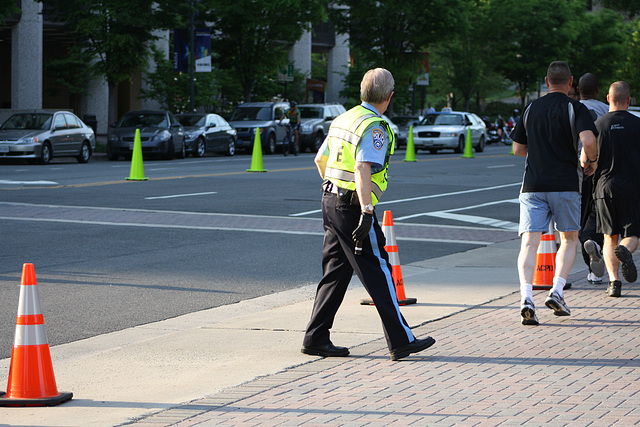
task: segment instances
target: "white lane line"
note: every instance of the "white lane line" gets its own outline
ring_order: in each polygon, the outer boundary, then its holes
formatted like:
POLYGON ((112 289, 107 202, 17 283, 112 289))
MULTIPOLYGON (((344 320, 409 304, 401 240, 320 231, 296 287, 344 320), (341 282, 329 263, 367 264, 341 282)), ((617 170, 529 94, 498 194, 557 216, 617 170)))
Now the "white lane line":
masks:
MULTIPOLYGON (((324 232, 282 230, 236 227, 195 226, 185 225, 151 224, 153 223, 132 223, 101 221, 81 220, 50 219, 44 218, 26 218, 6 216, 0 216, 0 220, 9 220, 58 223, 67 223, 93 225, 113 226, 120 227, 139 227, 154 228, 177 229, 203 230, 212 231, 230 231, 253 232, 277 234, 297 235, 310 236, 308 235, 323 236, 324 232)), ((450 243, 480 245, 490 245, 495 242, 484 241, 439 239, 431 238, 423 238, 397 237, 396 240, 403 241, 431 242, 436 243, 450 243)))
POLYGON ((494 166, 488 166, 487 168, 491 169, 500 168, 508 168, 515 167, 515 165, 498 165, 494 166))
POLYGON ((50 181, 18 181, 4 180, 0 180, 0 184, 22 185, 59 185, 59 183, 58 182, 50 181))
POLYGON ((517 231, 518 229, 518 224, 513 222, 472 215, 459 214, 453 213, 456 212, 471 209, 506 203, 519 203, 518 199, 508 199, 497 201, 447 210, 421 213, 395 218, 394 219, 398 221, 415 218, 421 216, 428 216, 465 222, 476 224, 480 224, 508 230, 517 231))
POLYGON ((164 199, 174 198, 185 197, 197 196, 206 195, 217 194, 217 192, 205 192, 201 193, 182 194, 172 195, 162 196, 150 197, 146 197, 145 200, 164 199))
MULTIPOLYGON (((383 202, 380 202, 376 205, 383 205, 401 203, 443 197, 466 194, 505 188, 516 186, 520 186, 522 184, 519 182, 514 183, 496 186, 481 188, 454 192, 437 194, 404 199, 400 199, 383 202)), ((321 210, 314 210, 288 215, 293 217, 306 215, 313 214, 321 212, 321 210)))

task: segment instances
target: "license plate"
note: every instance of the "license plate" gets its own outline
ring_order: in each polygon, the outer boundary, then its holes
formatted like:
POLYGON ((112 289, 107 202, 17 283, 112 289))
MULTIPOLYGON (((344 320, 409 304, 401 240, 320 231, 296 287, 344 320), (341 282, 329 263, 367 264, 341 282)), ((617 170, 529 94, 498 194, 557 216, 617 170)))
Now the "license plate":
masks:
POLYGON ((8 153, 9 151, 9 146, 4 146, 0 145, 0 153, 8 153))

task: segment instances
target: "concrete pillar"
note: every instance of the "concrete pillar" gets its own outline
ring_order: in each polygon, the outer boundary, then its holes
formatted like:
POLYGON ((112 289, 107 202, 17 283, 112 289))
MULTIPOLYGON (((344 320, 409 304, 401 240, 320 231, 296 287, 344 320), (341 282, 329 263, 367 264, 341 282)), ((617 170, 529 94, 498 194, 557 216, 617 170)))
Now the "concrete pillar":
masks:
POLYGON ((41 109, 43 100, 43 28, 42 3, 31 0, 22 0, 22 14, 19 23, 12 28, 11 79, 11 109, 41 109))
MULTIPOLYGON (((155 47, 164 53, 163 57, 169 60, 170 46, 169 48, 170 31, 167 30, 163 31, 157 30, 152 33, 156 36, 155 47)), ((146 74, 155 72, 157 65, 152 57, 149 58, 148 66, 143 69, 142 81, 141 85, 142 89, 148 90, 149 86, 146 82, 147 75, 146 74)), ((158 101, 151 99, 141 99, 142 109, 162 109, 162 107, 158 101)))
POLYGON ((312 35, 310 30, 308 29, 294 45, 289 54, 289 62, 294 63, 294 67, 304 74, 307 78, 311 78, 311 66, 312 62, 311 58, 312 50, 312 35))
POLYGON ((108 85, 105 79, 102 78, 98 80, 93 80, 89 83, 88 92, 89 95, 84 96, 81 102, 81 110, 83 114, 91 115, 95 115, 98 124, 97 131, 97 135, 107 135, 109 123, 108 122, 108 85))
POLYGON ((343 80, 348 72, 350 57, 350 52, 348 44, 348 35, 340 34, 336 34, 335 39, 335 46, 328 52, 327 59, 327 81, 326 102, 335 102, 342 103, 346 102, 346 98, 341 97, 339 93, 344 88, 344 84, 343 80))

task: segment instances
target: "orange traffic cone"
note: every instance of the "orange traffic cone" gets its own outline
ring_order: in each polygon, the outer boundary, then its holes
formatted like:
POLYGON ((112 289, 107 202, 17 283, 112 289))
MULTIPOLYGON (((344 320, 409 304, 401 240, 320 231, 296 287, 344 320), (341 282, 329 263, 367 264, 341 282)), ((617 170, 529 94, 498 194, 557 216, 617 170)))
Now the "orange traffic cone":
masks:
POLYGON ((44 327, 44 319, 41 311, 33 263, 25 263, 23 267, 18 311, 16 321, 16 330, 13 347, 6 396, 0 398, 0 406, 53 406, 72 399, 73 393, 58 393, 47 339, 44 327))
MULTIPOLYGON (((396 240, 391 211, 384 211, 382 226, 382 228, 386 241, 385 249, 389 256, 389 261, 392 267, 392 277, 395 285, 396 295, 399 305, 404 305, 415 304, 418 300, 415 298, 407 298, 405 295, 404 287, 396 240)), ((374 305, 372 300, 371 299, 360 300, 362 305, 374 305)))
POLYGON ((550 290, 553 285, 553 280, 555 273, 557 247, 555 240, 555 233, 552 229, 551 232, 543 234, 536 254, 536 268, 534 274, 532 285, 534 290, 550 290))

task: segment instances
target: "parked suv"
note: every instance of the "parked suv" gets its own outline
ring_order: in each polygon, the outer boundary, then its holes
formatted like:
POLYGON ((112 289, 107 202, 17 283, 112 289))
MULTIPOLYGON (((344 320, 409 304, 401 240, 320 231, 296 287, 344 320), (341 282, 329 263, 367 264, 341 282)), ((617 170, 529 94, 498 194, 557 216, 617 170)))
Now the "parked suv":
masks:
POLYGON ((335 118, 346 111, 344 107, 340 104, 300 104, 298 107, 301 117, 300 140, 300 151, 305 151, 307 146, 312 151, 317 151, 327 135, 329 127, 335 118))
POLYGON ((252 102, 242 104, 237 106, 232 113, 229 123, 237 132, 236 148, 251 151, 253 147, 255 136, 255 129, 260 128, 261 141, 263 152, 269 154, 273 154, 276 150, 277 145, 282 143, 286 135, 286 127, 277 125, 280 119, 289 106, 289 102, 252 102))

